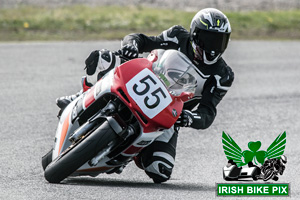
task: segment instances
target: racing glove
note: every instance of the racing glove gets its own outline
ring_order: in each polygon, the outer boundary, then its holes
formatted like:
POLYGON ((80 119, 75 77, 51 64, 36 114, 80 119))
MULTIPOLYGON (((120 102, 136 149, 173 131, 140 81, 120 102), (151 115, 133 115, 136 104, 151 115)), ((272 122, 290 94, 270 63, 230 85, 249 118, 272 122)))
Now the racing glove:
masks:
POLYGON ((182 113, 181 114, 177 120, 175 124, 176 125, 182 127, 190 127, 194 121, 194 115, 191 111, 187 110, 182 110, 182 113))
POLYGON ((85 62, 86 66, 85 68, 88 75, 93 75, 96 71, 97 67, 98 68, 98 72, 100 72, 103 74, 110 70, 114 67, 119 65, 120 63, 120 58, 118 57, 112 52, 106 49, 101 49, 103 50, 96 50, 91 53, 88 57, 85 62))
POLYGON ((139 52, 138 48, 134 45, 130 44, 128 44, 126 45, 121 48, 122 52, 122 55, 127 58, 129 59, 133 59, 138 57, 139 52))

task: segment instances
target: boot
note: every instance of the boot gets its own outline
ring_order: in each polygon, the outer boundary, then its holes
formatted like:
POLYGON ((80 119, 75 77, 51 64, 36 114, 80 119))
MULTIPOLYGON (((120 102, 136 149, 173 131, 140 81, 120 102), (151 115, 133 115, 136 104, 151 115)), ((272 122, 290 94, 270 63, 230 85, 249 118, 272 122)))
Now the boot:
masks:
POLYGON ((83 90, 81 90, 75 94, 68 96, 61 97, 56 99, 56 103, 57 105, 60 109, 58 117, 60 116, 62 112, 67 106, 68 105, 79 96, 85 92, 93 86, 92 84, 87 81, 87 77, 85 76, 83 76, 81 81, 82 89, 83 90))
POLYGON ((56 103, 59 108, 63 109, 70 103, 83 93, 83 90, 80 90, 78 93, 68 96, 61 97, 56 99, 56 103))

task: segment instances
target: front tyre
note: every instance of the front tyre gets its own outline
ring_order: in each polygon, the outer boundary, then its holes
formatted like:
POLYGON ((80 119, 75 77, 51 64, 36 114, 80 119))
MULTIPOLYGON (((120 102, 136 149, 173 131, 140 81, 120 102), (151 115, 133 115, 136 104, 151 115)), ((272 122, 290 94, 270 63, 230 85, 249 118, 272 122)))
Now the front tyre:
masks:
POLYGON ((273 179, 273 177, 275 173, 272 169, 267 169, 265 172, 263 180, 266 181, 270 180, 272 177, 273 179))
POLYGON ((53 147, 49 152, 42 157, 42 165, 44 171, 46 168, 52 161, 53 147))
POLYGON ((110 126, 108 122, 106 121, 99 127, 94 131, 76 144, 72 147, 60 155, 47 166, 44 173, 45 178, 48 182, 53 183, 59 183, 74 172, 79 168, 85 163, 90 160, 97 155, 97 153, 107 146, 110 142, 114 140, 118 137, 117 135, 110 126))

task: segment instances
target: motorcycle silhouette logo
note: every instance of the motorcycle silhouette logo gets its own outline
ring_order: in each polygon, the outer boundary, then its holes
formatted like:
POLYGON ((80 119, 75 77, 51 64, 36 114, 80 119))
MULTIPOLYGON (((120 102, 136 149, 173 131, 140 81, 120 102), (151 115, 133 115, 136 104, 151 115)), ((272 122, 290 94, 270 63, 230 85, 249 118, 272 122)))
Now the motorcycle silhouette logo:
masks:
POLYGON ((222 136, 222 140, 224 152, 228 160, 228 164, 223 168, 223 178, 226 180, 239 180, 245 178, 251 178, 254 180, 262 179, 265 181, 272 179, 276 181, 278 180, 278 174, 282 175, 285 168, 285 164, 287 163, 287 159, 284 153, 286 141, 286 132, 284 132, 277 137, 267 149, 266 151, 262 150, 259 150, 261 146, 261 142, 259 141, 254 142, 250 141, 248 145, 249 150, 242 150, 231 137, 230 135, 223 132, 222 136), (249 165, 246 169, 241 167, 245 165, 249 165), (259 167, 258 165, 262 165, 259 167))

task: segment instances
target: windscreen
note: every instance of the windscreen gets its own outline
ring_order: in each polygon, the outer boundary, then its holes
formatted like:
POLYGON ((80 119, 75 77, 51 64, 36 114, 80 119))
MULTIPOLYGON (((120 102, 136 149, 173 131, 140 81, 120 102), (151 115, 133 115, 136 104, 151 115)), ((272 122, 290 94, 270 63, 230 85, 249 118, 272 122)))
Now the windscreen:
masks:
POLYGON ((195 93, 197 85, 197 76, 199 76, 195 67, 189 59, 185 55, 178 51, 174 50, 166 50, 162 56, 159 60, 157 65, 153 69, 154 73, 156 74, 165 85, 168 90, 171 94, 175 96, 179 96, 183 92, 195 93))

